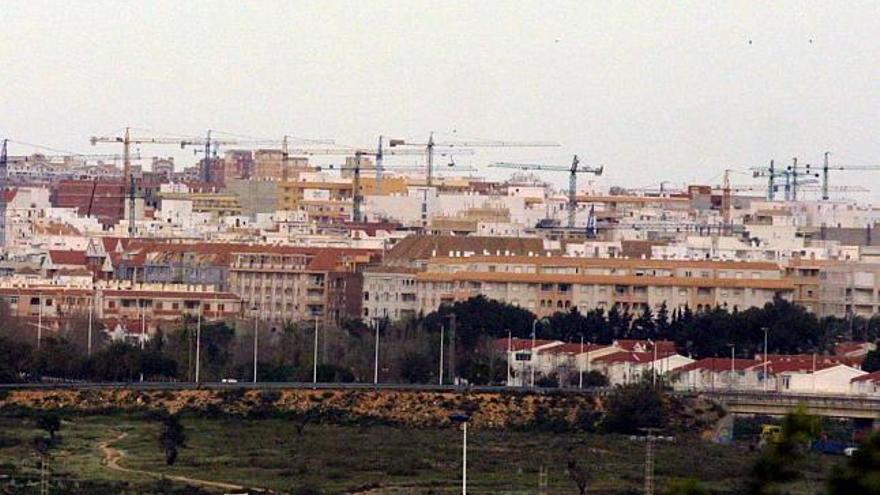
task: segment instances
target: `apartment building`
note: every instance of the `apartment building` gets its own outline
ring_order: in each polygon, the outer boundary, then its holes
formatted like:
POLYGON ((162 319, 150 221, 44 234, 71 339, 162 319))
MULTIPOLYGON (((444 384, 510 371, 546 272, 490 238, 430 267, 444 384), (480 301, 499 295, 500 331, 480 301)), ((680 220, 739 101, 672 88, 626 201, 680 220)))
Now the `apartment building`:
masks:
POLYGON ((55 285, 48 280, 17 283, 7 280, 0 287, 0 301, 8 305, 12 315, 33 320, 38 320, 49 329, 60 329, 74 318, 87 318, 90 312, 95 321, 109 320, 120 321, 149 321, 148 329, 162 322, 178 322, 186 315, 196 316, 200 311, 204 319, 230 319, 241 315, 241 300, 237 295, 216 290, 213 286, 173 284, 136 284, 113 282, 101 282, 93 287, 55 285))
POLYGON ((230 290, 237 294, 243 299, 246 313, 263 319, 284 322, 291 321, 318 320, 325 324, 337 324, 348 318, 359 318, 362 314, 362 268, 374 261, 377 252, 368 250, 354 249, 253 246, 246 249, 232 249, 230 253, 229 280, 230 290))
POLYGON ((412 318, 416 316, 417 299, 416 286, 416 276, 419 271, 415 268, 385 266, 387 267, 370 267, 364 270, 363 277, 363 310, 362 317, 364 321, 372 321, 379 319, 399 320, 412 318))
MULTIPOLYGON (((412 288, 406 287, 407 300, 403 298, 404 290, 386 296, 398 304, 394 309, 402 314, 434 311, 441 305, 480 295, 522 307, 540 316, 547 316, 576 307, 584 311, 594 308, 610 309, 615 306, 637 312, 649 306, 655 310, 664 303, 671 309, 687 306, 695 310, 719 306, 730 310, 761 306, 779 296, 790 300, 794 293, 794 285, 784 277, 779 265, 769 263, 571 258, 554 256, 475 256, 438 258, 429 259, 424 270, 410 275, 415 281, 415 301, 411 300, 412 288)), ((391 278, 377 267, 368 278, 391 278)))
POLYGON ((862 263, 853 261, 846 263, 830 264, 824 267, 819 275, 820 281, 820 297, 818 315, 823 316, 845 317, 852 314, 869 318, 880 311, 880 263, 862 263))
MULTIPOLYGON (((348 179, 332 179, 324 177, 313 177, 295 181, 285 181, 279 184, 278 210, 304 211, 308 213, 310 219, 319 222, 346 222, 352 220, 353 194, 353 182, 348 179)), ((374 196, 378 194, 387 195, 406 194, 406 179, 398 177, 391 177, 383 178, 380 185, 374 177, 362 177, 360 179, 360 191, 363 196, 374 196)))
POLYGON ((380 251, 365 249, 257 245, 253 244, 196 242, 191 243, 133 242, 124 252, 112 254, 114 274, 117 279, 137 281, 191 283, 212 283, 241 297, 245 314, 268 320, 283 322, 319 319, 328 323, 337 323, 347 318, 357 318, 362 316, 362 271, 365 266, 376 261, 380 251))

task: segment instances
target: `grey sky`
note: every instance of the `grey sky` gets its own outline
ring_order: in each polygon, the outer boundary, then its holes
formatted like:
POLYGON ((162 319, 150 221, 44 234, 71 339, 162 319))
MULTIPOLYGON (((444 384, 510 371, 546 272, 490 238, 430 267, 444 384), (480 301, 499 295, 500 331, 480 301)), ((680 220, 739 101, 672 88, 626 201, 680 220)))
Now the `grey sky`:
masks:
MULTIPOLYGON (((208 128, 268 137, 290 133, 372 146, 378 134, 412 137, 434 130, 484 138, 556 140, 565 148, 503 153, 511 159, 548 158, 563 164, 571 151, 608 166, 608 181, 631 185, 711 179, 727 167, 736 168, 799 156, 803 162, 820 162, 822 150, 833 150, 838 161, 880 164, 880 144, 876 138, 880 116, 880 2, 373 2, 71 2, 1 1, 0 15, 0 135, 80 151, 89 149, 86 138, 128 125, 198 135, 208 128)), ((851 174, 837 183, 872 183, 877 176, 851 174)), ((484 154, 470 162, 482 162, 503 156, 484 154)), ((146 154, 167 152, 154 146, 146 154)))

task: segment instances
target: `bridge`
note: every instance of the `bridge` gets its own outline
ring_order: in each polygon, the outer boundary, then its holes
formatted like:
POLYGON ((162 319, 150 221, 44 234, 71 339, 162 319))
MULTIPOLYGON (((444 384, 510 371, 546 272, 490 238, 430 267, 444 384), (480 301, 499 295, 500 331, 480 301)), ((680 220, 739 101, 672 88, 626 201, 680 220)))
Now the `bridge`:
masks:
POLYGON ((711 391, 688 394, 705 397, 720 403, 732 414, 783 415, 793 411, 800 406, 805 407, 808 413, 820 416, 880 421, 880 397, 873 397, 853 395, 832 395, 765 392, 711 391))

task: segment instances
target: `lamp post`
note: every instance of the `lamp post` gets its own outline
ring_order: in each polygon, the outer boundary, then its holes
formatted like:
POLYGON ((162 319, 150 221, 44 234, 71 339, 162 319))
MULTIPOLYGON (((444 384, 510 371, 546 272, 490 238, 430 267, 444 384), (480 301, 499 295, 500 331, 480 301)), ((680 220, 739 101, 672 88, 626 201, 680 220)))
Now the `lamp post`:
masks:
POLYGON ((462 495, 467 495, 467 427, 470 417, 464 413, 456 413, 450 416, 450 420, 454 423, 461 424, 461 428, 463 433, 462 452, 462 495))
POLYGON ((378 378, 379 364, 378 366, 379 358, 379 343, 380 335, 379 331, 380 327, 379 320, 375 320, 375 340, 374 363, 374 385, 378 385, 378 378))
POLYGON ((732 344, 728 344, 731 349, 730 371, 729 388, 733 389, 735 373, 735 343, 730 343, 732 344))
MULTIPOLYGON (((440 332, 439 355, 439 385, 443 386, 444 362, 444 338, 445 328, 441 323, 440 328, 440 332)), ((509 376, 509 370, 508 372, 508 378, 509 376)))
POLYGON ((88 324, 87 343, 87 355, 91 357, 92 349, 93 320, 93 313, 95 301, 95 290, 93 284, 93 289, 92 294, 89 300, 88 324))
POLYGON ((536 327, 539 321, 543 321, 545 319, 536 319, 532 322, 532 330, 531 334, 532 340, 532 344, 529 357, 530 357, 531 370, 530 373, 530 386, 533 387, 535 386, 535 377, 536 355, 536 327))
POLYGON ((200 353, 201 331, 201 326, 203 306, 200 299, 198 308, 197 319, 196 346, 195 376, 195 381, 197 384, 200 383, 200 353))
POLYGON ((768 364, 767 360, 768 356, 768 339, 769 327, 763 327, 762 329, 764 333, 764 349, 763 372, 763 391, 766 392, 767 391, 768 369, 768 364))
MULTIPOLYGON (((577 361, 578 364, 579 380, 578 388, 581 389, 583 388, 583 367, 581 363, 579 358, 577 361)), ((579 357, 583 356, 584 350, 584 339, 582 334, 580 337, 580 348, 579 357)))
POLYGON ((319 327, 318 320, 317 316, 315 320, 314 337, 314 341, 313 364, 313 384, 317 384, 317 374, 318 352, 318 337, 319 327))
POLYGON ((506 362, 507 360, 507 380, 506 385, 510 387, 512 377, 511 376, 511 364, 512 342, 512 332, 508 328, 508 340, 506 362))
POLYGON ((41 346, 42 334, 42 325, 43 303, 43 294, 38 294, 39 305, 38 312, 37 337, 37 349, 39 350, 41 346))
POLYGON ((253 364, 253 383, 257 383, 258 377, 258 308, 255 304, 252 308, 254 312, 254 341, 253 364))

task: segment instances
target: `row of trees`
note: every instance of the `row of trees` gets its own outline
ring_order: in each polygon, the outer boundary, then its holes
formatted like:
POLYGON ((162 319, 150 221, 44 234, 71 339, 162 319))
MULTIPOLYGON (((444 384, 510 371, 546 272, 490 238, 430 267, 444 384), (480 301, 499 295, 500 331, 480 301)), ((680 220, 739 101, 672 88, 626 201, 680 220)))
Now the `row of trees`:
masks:
MULTIPOLYGON (((131 381, 143 378, 189 381, 195 380, 196 350, 200 348, 200 379, 213 382, 225 378, 252 380, 254 335, 252 322, 202 323, 200 344, 196 342, 196 323, 190 320, 161 330, 144 346, 110 342, 101 334, 93 335, 93 353, 87 353, 87 327, 75 320, 60 333, 45 336, 37 349, 33 329, 6 313, 0 332, 0 383, 45 377, 80 380, 131 381)), ((614 307, 609 310, 594 309, 582 314, 576 307, 536 323, 537 338, 608 344, 617 339, 661 339, 674 341, 683 353, 696 357, 729 356, 731 343, 739 357, 751 357, 763 351, 764 328, 768 329, 768 348, 771 353, 829 353, 836 342, 852 339, 874 341, 880 336, 880 318, 847 320, 835 318, 819 318, 800 307, 779 298, 763 307, 733 312, 718 308, 695 312, 687 308, 669 311, 665 306, 635 314, 614 307)), ((441 337, 444 345, 444 383, 451 383, 453 361, 456 375, 474 384, 502 383, 506 377, 506 360, 495 340, 508 337, 529 338, 536 316, 524 309, 478 296, 404 322, 379 322, 380 344, 379 374, 381 382, 440 383, 441 337), (454 347, 451 343, 453 320, 455 325, 454 347)), ((373 379, 375 332, 357 319, 336 327, 321 327, 318 332, 318 381, 369 382, 373 379)), ((259 381, 311 381, 314 368, 314 325, 263 325, 259 326, 259 381)), ((880 368, 880 354, 870 354, 864 368, 870 371, 880 368)))

